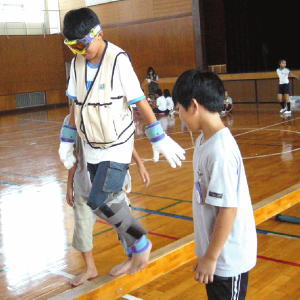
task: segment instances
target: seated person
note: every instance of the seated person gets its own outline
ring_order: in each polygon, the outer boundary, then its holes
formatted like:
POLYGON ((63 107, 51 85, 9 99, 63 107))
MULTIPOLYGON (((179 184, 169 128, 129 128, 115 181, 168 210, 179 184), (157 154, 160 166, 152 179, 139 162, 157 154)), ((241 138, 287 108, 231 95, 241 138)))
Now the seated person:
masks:
POLYGON ((159 82, 158 84, 159 78, 156 72, 153 67, 150 66, 147 71, 146 80, 148 84, 148 96, 155 95, 157 91, 158 88, 159 90, 159 82))
POLYGON ((155 108, 156 104, 155 105, 156 100, 155 99, 155 95, 149 95, 147 99, 148 102, 152 109, 155 108))
POLYGON ((231 97, 227 95, 229 94, 227 93, 229 92, 225 91, 225 95, 224 102, 223 111, 222 109, 221 115, 224 115, 232 111, 233 105, 233 101, 231 97))
POLYGON ((174 103, 171 96, 169 89, 165 89, 164 92, 164 96, 166 100, 168 113, 173 114, 174 107, 174 103))
POLYGON ((161 89, 158 89, 156 93, 157 95, 156 103, 156 107, 152 109, 154 113, 164 114, 168 114, 170 112, 167 109, 167 102, 165 97, 163 96, 162 91, 161 89))

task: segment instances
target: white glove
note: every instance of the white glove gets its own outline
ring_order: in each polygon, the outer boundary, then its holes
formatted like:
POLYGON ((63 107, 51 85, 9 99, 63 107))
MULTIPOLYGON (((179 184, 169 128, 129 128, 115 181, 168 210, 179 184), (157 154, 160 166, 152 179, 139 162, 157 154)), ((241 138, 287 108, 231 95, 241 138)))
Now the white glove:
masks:
POLYGON ((156 163, 159 159, 159 154, 163 154, 171 166, 172 168, 176 168, 176 166, 180 166, 182 165, 181 160, 185 160, 185 151, 181 146, 168 136, 166 136, 166 137, 159 141, 154 143, 152 143, 153 155, 153 159, 156 163))
POLYGON ((58 150, 60 158, 61 161, 67 169, 71 169, 74 165, 76 161, 76 159, 74 155, 74 144, 72 143, 66 142, 62 142, 62 141, 60 142, 59 151, 58 150))

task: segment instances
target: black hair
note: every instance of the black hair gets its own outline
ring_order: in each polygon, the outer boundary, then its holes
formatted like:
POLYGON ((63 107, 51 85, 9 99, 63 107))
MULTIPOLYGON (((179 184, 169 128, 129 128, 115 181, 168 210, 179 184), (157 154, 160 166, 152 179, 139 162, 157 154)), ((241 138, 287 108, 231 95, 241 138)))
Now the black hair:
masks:
POLYGON ((161 89, 157 89, 156 92, 157 95, 162 96, 162 94, 163 94, 161 89))
POLYGON ((73 40, 82 38, 90 32, 90 30, 98 24, 100 24, 100 21, 98 17, 94 11, 88 8, 79 8, 81 9, 70 10, 65 16, 63 22, 63 33, 65 37, 69 40, 73 40))
POLYGON ((151 66, 149 66, 147 70, 147 75, 151 74, 150 73, 150 71, 152 71, 154 76, 155 74, 156 76, 156 73, 153 67, 151 66))
POLYGON ((164 97, 171 97, 171 95, 169 89, 164 89, 164 93, 163 91, 164 95, 164 97))
POLYGON ((175 103, 179 103, 187 110, 191 104, 193 97, 201 105, 205 107, 208 111, 213 112, 221 112, 223 107, 224 101, 224 94, 225 90, 222 82, 218 76, 214 73, 210 72, 203 72, 196 69, 185 71, 185 72, 181 74, 177 80, 173 89, 173 99, 175 103))

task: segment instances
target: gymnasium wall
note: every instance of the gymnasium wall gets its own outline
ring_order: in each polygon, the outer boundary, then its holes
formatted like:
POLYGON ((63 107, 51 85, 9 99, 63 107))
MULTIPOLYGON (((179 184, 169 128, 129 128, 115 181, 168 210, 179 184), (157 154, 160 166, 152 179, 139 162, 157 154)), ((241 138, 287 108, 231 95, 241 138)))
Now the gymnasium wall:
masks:
MULTIPOLYGON (((153 66, 160 77, 178 76, 181 72, 195 66, 194 42, 194 38, 192 14, 192 0, 125 0, 95 6, 91 7, 98 15, 104 28, 104 38, 116 44, 128 52, 131 57, 136 72, 141 82, 145 77, 148 66, 153 66)), ((67 11, 85 6, 85 0, 60 0, 61 21, 67 11)), ((70 60, 72 56, 68 52, 66 60, 70 60)))
MULTIPOLYGON (((256 103, 261 104, 266 103, 277 102, 278 84, 279 83, 278 78, 276 72, 261 72, 259 73, 250 73, 228 74, 221 74, 220 77, 223 81, 225 88, 233 99, 235 103, 256 103)), ((291 95, 300 95, 300 81, 290 78, 291 95)), ((292 71, 299 76, 300 72, 298 71, 292 71)))
MULTIPOLYGON (((222 80, 225 88, 228 92, 229 96, 233 98, 234 103, 244 103, 261 104, 268 103, 277 102, 278 82, 278 78, 276 72, 263 72, 259 73, 247 73, 225 74, 219 74, 219 76, 222 80)), ((177 78, 175 77, 170 77, 168 78, 162 78, 160 81, 160 87, 163 89, 168 88, 171 92, 177 78)), ((300 95, 300 81, 290 78, 291 95, 300 95)), ((292 72, 300 77, 300 71, 298 70, 292 72)))
POLYGON ((203 0, 203 13, 202 17, 204 18, 203 26, 204 36, 204 40, 206 52, 206 58, 208 66, 217 65, 226 65, 227 61, 226 44, 226 36, 225 15, 224 0, 203 0))
POLYGON ((46 103, 50 105, 55 104, 67 103, 67 98, 65 97, 66 77, 63 44, 61 35, 33 35, 31 36, 0 36, 0 54, 1 58, 0 63, 0 111, 11 110, 16 109, 16 94, 39 91, 45 91, 46 103))

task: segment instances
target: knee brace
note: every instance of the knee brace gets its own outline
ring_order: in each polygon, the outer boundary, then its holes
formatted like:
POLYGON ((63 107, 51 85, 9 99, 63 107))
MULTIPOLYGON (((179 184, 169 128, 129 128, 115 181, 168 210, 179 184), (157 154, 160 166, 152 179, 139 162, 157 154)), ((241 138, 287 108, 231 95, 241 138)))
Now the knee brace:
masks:
MULTIPOLYGON (((121 202, 123 203, 114 204, 110 207, 106 204, 99 207, 98 212, 101 212, 106 218, 109 224, 115 227, 120 235, 124 238, 128 247, 133 246, 134 242, 140 238, 147 233, 145 229, 138 223, 136 219, 132 216, 129 208, 125 202, 121 202)), ((96 213, 97 215, 97 210, 96 213)))

